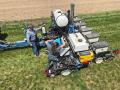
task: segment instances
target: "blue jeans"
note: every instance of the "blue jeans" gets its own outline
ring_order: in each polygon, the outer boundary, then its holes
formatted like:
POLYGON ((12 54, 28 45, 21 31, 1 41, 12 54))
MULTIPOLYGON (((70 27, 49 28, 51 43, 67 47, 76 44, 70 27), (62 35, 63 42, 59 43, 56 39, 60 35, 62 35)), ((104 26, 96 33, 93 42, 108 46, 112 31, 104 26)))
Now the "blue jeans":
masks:
POLYGON ((51 53, 51 43, 49 41, 48 43, 46 43, 47 48, 51 53))
POLYGON ((38 42, 34 42, 30 43, 32 44, 32 51, 34 55, 39 56, 39 47, 37 43, 38 42))

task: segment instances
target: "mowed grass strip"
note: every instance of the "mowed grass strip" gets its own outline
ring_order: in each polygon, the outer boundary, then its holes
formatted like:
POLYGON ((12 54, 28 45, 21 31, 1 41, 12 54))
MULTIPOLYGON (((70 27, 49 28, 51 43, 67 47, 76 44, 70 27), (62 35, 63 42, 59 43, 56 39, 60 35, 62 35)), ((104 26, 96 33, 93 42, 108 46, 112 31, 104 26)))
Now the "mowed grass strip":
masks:
MULTIPOLYGON (((70 75, 66 77, 60 76, 58 76, 54 78, 46 78, 43 72, 44 72, 45 68, 47 65, 47 56, 45 53, 44 49, 41 49, 41 56, 39 57, 35 57, 32 55, 31 48, 23 48, 25 49, 20 49, 5 51, 0 51, 0 90, 102 90, 119 90, 120 82, 120 56, 116 56, 114 60, 108 62, 108 61, 98 65, 93 63, 87 68, 83 69, 74 72, 70 75)), ((111 50, 112 49, 120 48, 120 16, 119 18, 120 12, 108 12, 106 13, 100 14, 84 15, 80 15, 80 16, 84 22, 85 21, 87 25, 88 26, 93 28, 93 31, 96 31, 100 33, 100 40, 103 40, 108 42, 111 50)), ((22 28, 24 27, 24 24, 18 23, 14 25, 8 23, 8 24, 3 27, 3 30, 9 34, 7 41, 10 41, 23 40, 24 37, 22 28)))

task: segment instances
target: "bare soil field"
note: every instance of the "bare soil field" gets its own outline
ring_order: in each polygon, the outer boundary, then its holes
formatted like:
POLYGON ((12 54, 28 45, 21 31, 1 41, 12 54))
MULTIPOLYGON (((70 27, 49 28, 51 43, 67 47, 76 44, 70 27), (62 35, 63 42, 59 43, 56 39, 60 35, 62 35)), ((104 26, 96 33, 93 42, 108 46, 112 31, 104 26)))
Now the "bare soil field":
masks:
POLYGON ((79 14, 88 13, 93 13, 105 11, 118 10, 120 10, 120 0, 0 0, 0 21, 7 21, 18 20, 31 19, 45 17, 49 17, 50 13, 51 10, 56 9, 58 8, 64 10, 62 11, 66 11, 69 7, 70 3, 74 2, 76 5, 76 11, 77 15, 79 12, 79 14))

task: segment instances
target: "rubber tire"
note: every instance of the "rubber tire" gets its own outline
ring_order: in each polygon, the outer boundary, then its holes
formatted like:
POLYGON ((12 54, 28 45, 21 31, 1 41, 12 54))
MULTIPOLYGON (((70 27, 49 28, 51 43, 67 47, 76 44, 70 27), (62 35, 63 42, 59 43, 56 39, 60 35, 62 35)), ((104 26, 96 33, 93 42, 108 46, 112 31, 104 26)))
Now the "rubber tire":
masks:
POLYGON ((99 57, 95 59, 95 63, 98 64, 102 63, 103 62, 103 58, 101 57, 99 57))

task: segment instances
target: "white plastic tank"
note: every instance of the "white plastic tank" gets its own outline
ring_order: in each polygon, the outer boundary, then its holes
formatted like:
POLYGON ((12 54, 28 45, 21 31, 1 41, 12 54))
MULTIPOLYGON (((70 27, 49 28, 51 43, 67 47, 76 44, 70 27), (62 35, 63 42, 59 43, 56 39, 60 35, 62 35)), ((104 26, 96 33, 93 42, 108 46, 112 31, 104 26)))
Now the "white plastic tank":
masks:
POLYGON ((61 10, 57 9, 58 10, 54 10, 53 13, 54 18, 56 23, 59 27, 63 27, 67 26, 68 22, 68 18, 67 17, 61 10))

